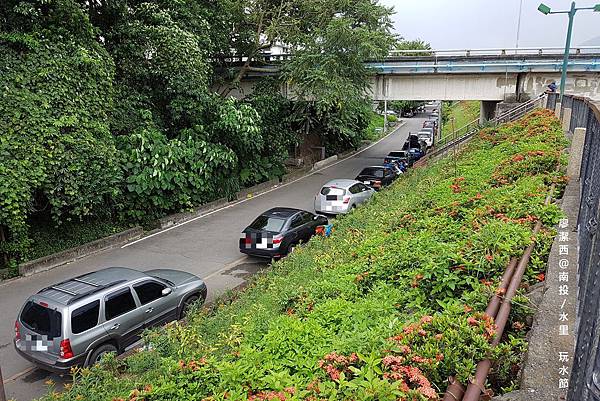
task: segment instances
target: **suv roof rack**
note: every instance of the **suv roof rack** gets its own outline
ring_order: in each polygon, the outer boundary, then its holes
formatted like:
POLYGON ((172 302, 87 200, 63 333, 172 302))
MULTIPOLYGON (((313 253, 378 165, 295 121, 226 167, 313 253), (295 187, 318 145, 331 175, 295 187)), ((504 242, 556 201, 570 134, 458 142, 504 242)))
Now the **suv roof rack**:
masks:
POLYGON ((69 305, 73 303, 78 300, 90 295, 92 295, 103 290, 127 281, 128 280, 120 280, 104 285, 98 285, 93 289, 85 293, 76 294, 75 296, 67 301, 67 305, 69 305))
POLYGON ((38 294, 51 290, 57 291, 67 295, 71 296, 65 303, 69 305, 76 301, 85 297, 122 283, 128 280, 123 279, 112 281, 108 283, 104 284, 98 284, 79 278, 84 276, 80 276, 75 278, 69 279, 57 284, 50 286, 44 288, 38 291, 38 294), (75 282, 87 285, 87 286, 91 287, 89 290, 81 292, 77 292, 61 287, 61 285, 70 282, 75 282))

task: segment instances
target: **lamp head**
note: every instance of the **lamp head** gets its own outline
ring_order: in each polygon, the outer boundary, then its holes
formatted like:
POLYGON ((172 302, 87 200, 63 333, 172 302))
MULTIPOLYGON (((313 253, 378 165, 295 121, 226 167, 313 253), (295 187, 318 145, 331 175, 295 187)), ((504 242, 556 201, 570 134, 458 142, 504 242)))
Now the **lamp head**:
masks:
POLYGON ((548 6, 542 3, 538 6, 538 11, 539 11, 544 14, 547 15, 551 12, 551 8, 548 6))

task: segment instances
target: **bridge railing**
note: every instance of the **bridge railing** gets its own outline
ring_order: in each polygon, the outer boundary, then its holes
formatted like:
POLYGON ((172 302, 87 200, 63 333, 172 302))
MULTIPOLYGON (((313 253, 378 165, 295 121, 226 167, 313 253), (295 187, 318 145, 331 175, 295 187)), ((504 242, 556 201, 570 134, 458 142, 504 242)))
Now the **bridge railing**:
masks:
MULTIPOLYGON (((492 56, 517 55, 562 55, 564 52, 564 47, 521 47, 517 48, 495 48, 473 49, 443 49, 439 50, 433 49, 425 50, 393 50, 389 52, 389 57, 401 57, 430 56, 438 57, 445 56, 462 56, 466 57, 473 56, 492 56)), ((596 53, 600 52, 600 46, 581 46, 570 48, 570 54, 575 54, 596 53)))

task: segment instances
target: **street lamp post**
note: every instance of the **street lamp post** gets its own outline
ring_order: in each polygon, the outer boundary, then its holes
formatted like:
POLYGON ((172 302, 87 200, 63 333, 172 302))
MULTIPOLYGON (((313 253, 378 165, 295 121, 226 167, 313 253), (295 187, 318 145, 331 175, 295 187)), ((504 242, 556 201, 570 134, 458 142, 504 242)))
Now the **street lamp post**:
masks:
POLYGON ((574 17, 578 10, 592 10, 597 12, 600 11, 600 3, 592 7, 584 7, 576 8, 576 2, 572 1, 570 10, 558 11, 552 11, 550 7, 542 3, 538 6, 538 11, 546 15, 551 14, 568 14, 569 20, 567 32, 566 43, 564 52, 560 86, 560 102, 562 103, 567 72, 571 40, 574 17))

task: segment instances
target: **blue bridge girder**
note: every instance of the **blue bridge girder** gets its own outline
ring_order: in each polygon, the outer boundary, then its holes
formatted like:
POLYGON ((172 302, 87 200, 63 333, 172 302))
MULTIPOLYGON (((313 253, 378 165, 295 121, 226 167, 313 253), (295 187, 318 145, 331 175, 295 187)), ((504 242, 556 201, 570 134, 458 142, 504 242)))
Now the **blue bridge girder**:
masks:
MULTIPOLYGON (((506 57, 479 57, 467 56, 438 58, 421 56, 398 60, 398 58, 389 58, 379 62, 369 62, 365 64, 376 70, 377 74, 391 74, 395 75, 410 74, 418 74, 485 73, 557 72, 562 69, 562 59, 556 56, 506 57)), ((595 54, 572 56, 568 65, 568 72, 600 72, 600 54, 595 54)))

